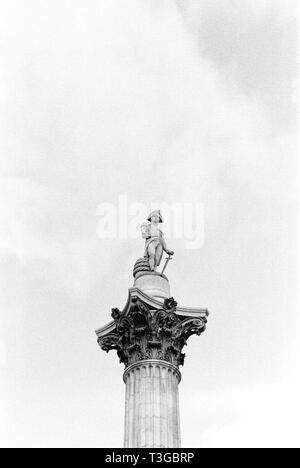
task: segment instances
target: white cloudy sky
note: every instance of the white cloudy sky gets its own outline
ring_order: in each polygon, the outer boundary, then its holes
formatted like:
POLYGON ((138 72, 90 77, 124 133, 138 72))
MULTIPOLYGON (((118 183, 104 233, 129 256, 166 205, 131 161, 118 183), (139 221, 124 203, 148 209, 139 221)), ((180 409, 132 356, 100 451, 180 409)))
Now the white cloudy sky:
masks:
POLYGON ((173 294, 180 304, 208 307, 211 313, 207 334, 190 340, 181 388, 183 444, 196 447, 296 445, 297 389, 293 380, 298 363, 297 270, 297 162, 296 155, 297 1, 285 0, 54 0, 0 0, 0 224, 0 326, 0 348, 1 404, 0 444, 31 446, 118 446, 122 445, 124 393, 121 369, 114 354, 106 355, 98 349, 93 330, 109 321, 111 307, 123 307, 132 281, 132 264, 142 253, 142 241, 102 240, 96 236, 96 208, 102 202, 117 203, 119 195, 127 195, 129 202, 187 202, 202 203, 205 210, 205 242, 201 250, 186 250, 184 238, 172 242, 177 254, 168 273, 173 294))

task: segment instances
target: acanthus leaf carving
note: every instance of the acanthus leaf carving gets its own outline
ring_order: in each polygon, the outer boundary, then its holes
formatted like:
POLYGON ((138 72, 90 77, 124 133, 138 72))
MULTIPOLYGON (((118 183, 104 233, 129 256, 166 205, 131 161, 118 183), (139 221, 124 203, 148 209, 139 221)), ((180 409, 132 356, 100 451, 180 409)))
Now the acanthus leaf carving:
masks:
POLYGON ((199 335, 204 331, 205 331, 205 322, 203 319, 197 318, 187 318, 182 321, 174 328, 173 333, 175 339, 183 339, 185 342, 192 335, 194 334, 199 335))
POLYGON ((172 296, 171 298, 165 299, 164 302, 164 307, 166 310, 170 310, 175 311, 178 304, 172 296))
POLYGON ((114 349, 118 349, 119 335, 112 333, 109 334, 99 339, 98 338, 98 343, 103 350, 107 352, 114 349))
POLYGON ((155 359, 165 360, 177 366, 183 365, 185 356, 182 352, 182 348, 187 344, 187 339, 194 334, 200 335, 205 329, 206 319, 187 317, 182 317, 176 313, 177 302, 172 298, 164 300, 163 309, 151 310, 143 301, 136 297, 132 297, 130 306, 126 312, 122 312, 116 308, 112 309, 112 316, 115 322, 115 331, 110 333, 105 336, 98 339, 99 344, 104 351, 116 350, 121 362, 127 366, 140 360, 155 359))

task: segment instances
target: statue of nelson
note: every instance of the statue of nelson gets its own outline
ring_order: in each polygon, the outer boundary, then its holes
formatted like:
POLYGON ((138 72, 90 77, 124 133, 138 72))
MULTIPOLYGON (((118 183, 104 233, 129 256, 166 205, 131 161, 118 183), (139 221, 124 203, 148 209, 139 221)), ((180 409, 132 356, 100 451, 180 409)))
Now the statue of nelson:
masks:
POLYGON ((141 227, 142 231, 142 237, 146 239, 145 253, 145 257, 148 258, 151 271, 156 271, 157 267, 160 265, 162 257, 164 251, 171 256, 175 253, 169 249, 166 244, 163 233, 159 227, 159 223, 163 223, 163 219, 159 210, 152 212, 147 219, 151 224, 144 223, 141 227))

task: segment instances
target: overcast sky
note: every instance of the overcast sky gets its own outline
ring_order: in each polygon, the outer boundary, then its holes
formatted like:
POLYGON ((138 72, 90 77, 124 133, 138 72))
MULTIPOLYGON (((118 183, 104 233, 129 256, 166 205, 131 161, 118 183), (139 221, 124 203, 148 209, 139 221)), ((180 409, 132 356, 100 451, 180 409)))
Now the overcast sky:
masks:
POLYGON ((126 195, 130 203, 198 203, 203 204, 205 240, 201 250, 187 250, 185 239, 176 239, 170 245, 177 253, 168 270, 172 293, 180 305, 206 307, 211 311, 207 333, 190 339, 180 388, 183 445, 197 447, 286 445, 298 442, 293 422, 297 415, 299 394, 293 380, 298 361, 297 272, 297 197, 296 119, 297 37, 296 0, 26 0, 0 0, 0 227, 0 328, 1 417, 0 445, 114 447, 122 446, 124 406, 123 369, 114 353, 107 355, 98 348, 94 330, 110 321, 111 308, 125 306, 135 260, 143 254, 143 240, 98 239, 96 208, 103 202, 117 203, 119 195, 126 195))

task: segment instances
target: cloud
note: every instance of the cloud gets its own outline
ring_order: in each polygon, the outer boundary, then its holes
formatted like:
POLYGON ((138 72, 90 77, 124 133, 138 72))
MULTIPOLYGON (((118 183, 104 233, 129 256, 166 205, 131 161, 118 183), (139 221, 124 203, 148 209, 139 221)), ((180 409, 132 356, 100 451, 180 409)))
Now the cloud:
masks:
MULTIPOLYGON (((207 359, 203 373, 207 386, 233 384, 242 379, 249 383, 263 379, 268 382, 281 371, 281 363, 288 357, 293 336, 295 301, 295 233, 296 145, 292 127, 274 126, 277 103, 273 108, 265 99, 264 86, 272 80, 272 95, 282 91, 281 70, 287 66, 272 48, 274 62, 269 62, 269 25, 278 25, 288 29, 289 11, 281 5, 274 17, 269 17, 269 2, 230 3, 232 8, 221 7, 221 2, 184 2, 184 15, 174 1, 49 1, 5 2, 0 19, 0 36, 2 45, 0 83, 0 119, 2 130, 0 138, 1 187, 0 234, 1 275, 6 277, 1 299, 1 314, 7 316, 3 333, 7 334, 8 380, 15 377, 22 388, 28 385, 25 374, 36 378, 37 392, 45 383, 45 360, 56 373, 47 382, 49 395, 58 381, 63 395, 71 393, 74 385, 79 384, 75 366, 86 370, 93 386, 99 377, 96 342, 89 348, 88 336, 92 338, 93 329, 110 319, 109 308, 124 305, 132 278, 132 264, 143 252, 143 242, 129 242, 118 239, 104 242, 96 237, 96 208, 102 202, 117 203, 119 195, 125 194, 130 202, 154 203, 201 202, 205 209, 205 245, 201 251, 191 254, 184 249, 185 239, 176 243, 176 260, 170 269, 171 289, 180 302, 212 308, 211 331, 199 350, 207 359), (25 330, 16 340, 11 331, 14 320, 25 330), (290 310, 290 321, 282 328, 282 310, 290 310), (236 41, 236 26, 246 31, 240 43, 236 41), (224 22, 228 32, 226 42, 217 26, 224 22), (263 44, 257 62, 254 56, 261 40, 263 44), (252 55, 244 61, 245 47, 252 55), (251 84, 253 93, 245 89, 246 82, 251 84), (269 77, 262 76, 266 66, 269 77)), ((212 444, 223 435, 207 435, 207 443, 212 444)), ((87 389, 82 389, 81 402, 88 398, 87 389)), ((100 365, 110 368, 105 355, 100 365)), ((288 40, 282 46, 287 53, 288 40)), ((113 374, 112 385, 118 385, 113 374)))
POLYGON ((298 5, 294 0, 287 2, 281 0, 275 1, 222 1, 217 0, 212 2, 178 2, 186 22, 194 31, 201 53, 216 66, 223 78, 232 85, 237 85, 244 93, 254 96, 263 102, 268 112, 268 116, 276 132, 289 133, 295 130, 296 106, 293 102, 298 72, 297 62, 298 50, 297 29, 298 5))
POLYGON ((297 394, 298 384, 291 381, 284 384, 262 385, 257 385, 250 388, 242 387, 236 387, 218 392, 201 392, 201 419, 189 421, 187 415, 193 413, 193 409, 199 405, 199 400, 191 396, 187 399, 183 399, 182 406, 184 427, 186 434, 184 446, 214 448, 290 448, 299 446, 299 432, 297 428, 297 422, 299 415, 299 407, 297 394), (189 426, 191 422, 194 429, 191 431, 189 426))
POLYGON ((6 346, 4 341, 0 340, 0 368, 3 368, 5 366, 7 358, 6 353, 6 346))

